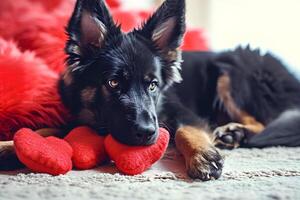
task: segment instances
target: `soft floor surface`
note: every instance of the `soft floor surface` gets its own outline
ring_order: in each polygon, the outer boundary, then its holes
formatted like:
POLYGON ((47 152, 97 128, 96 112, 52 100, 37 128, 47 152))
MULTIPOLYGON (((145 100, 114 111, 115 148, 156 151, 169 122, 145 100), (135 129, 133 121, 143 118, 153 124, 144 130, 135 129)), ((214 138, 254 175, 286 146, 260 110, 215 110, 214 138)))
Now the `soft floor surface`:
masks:
POLYGON ((223 151, 226 158, 223 176, 218 180, 206 182, 194 181, 187 178, 184 169, 182 158, 178 153, 171 149, 168 150, 163 159, 142 175, 134 176, 125 176, 118 173, 112 165, 98 168, 93 170, 79 171, 72 171, 65 175, 55 177, 44 174, 33 174, 26 170, 14 172, 0 172, 0 199, 28 199, 32 200, 37 199, 68 199, 72 200, 79 199, 95 199, 99 200, 122 199, 147 199, 172 200, 177 199, 188 200, 203 199, 207 200, 212 199, 293 199, 300 199, 300 148, 269 148, 264 150, 252 149, 239 149, 232 151, 223 151))

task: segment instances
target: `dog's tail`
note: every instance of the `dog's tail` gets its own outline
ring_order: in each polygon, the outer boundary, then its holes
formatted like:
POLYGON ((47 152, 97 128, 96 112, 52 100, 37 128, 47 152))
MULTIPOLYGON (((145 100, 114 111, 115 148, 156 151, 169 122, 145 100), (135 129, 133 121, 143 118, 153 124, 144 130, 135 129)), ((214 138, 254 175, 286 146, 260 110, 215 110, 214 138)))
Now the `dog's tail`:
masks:
POLYGON ((274 146, 282 146, 293 147, 300 146, 300 110, 296 109, 298 110, 291 110, 287 111, 282 114, 275 120, 269 124, 263 132, 254 136, 249 139, 248 140, 246 146, 249 147, 255 147, 260 148, 274 146))

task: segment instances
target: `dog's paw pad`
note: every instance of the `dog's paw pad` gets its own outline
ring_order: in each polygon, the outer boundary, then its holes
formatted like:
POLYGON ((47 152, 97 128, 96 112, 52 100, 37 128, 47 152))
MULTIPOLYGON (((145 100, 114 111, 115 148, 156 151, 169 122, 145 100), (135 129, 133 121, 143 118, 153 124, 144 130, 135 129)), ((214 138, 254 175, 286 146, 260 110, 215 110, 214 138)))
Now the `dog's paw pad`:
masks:
POLYGON ((238 123, 230 123, 226 125, 216 128, 214 132, 215 142, 216 146, 222 148, 231 149, 239 147, 241 143, 245 137, 245 129, 243 125, 238 123))

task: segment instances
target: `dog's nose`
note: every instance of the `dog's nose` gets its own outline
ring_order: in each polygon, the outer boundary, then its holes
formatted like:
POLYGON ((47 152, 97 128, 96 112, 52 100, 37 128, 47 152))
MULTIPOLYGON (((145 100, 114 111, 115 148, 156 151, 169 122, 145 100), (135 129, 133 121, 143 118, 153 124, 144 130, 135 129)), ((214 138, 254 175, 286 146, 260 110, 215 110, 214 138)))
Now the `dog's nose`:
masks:
POLYGON ((157 131, 155 125, 149 124, 140 124, 136 129, 136 137, 140 142, 143 145, 147 145, 153 143, 155 138, 154 137, 157 131))

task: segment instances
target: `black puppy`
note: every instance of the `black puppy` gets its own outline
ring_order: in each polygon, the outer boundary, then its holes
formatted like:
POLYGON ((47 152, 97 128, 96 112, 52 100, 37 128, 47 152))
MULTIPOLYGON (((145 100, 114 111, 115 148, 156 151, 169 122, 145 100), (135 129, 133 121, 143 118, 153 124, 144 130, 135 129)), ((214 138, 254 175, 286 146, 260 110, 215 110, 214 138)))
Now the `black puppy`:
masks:
POLYGON ((69 39, 66 45, 66 52, 68 56, 68 66, 59 83, 60 91, 63 101, 77 118, 77 124, 83 124, 91 126, 100 133, 111 133, 117 140, 130 145, 149 145, 155 143, 159 125, 164 126, 170 130, 178 149, 185 157, 188 174, 192 177, 207 180, 220 177, 223 165, 223 159, 214 145, 229 148, 241 146, 262 147, 272 145, 282 145, 295 146, 300 144, 300 112, 298 108, 300 104, 300 86, 297 80, 291 75, 287 71, 281 63, 269 54, 262 56, 256 51, 239 48, 234 51, 217 54, 211 53, 189 52, 183 53, 183 58, 179 49, 185 30, 185 0, 166 0, 162 5, 142 27, 127 34, 122 33, 119 26, 114 23, 110 14, 102 0, 78 0, 73 14, 67 28, 69 39), (180 72, 182 57, 184 61, 182 67, 182 77, 180 72))
POLYGON ((114 137, 124 143, 132 145, 149 145, 156 141, 159 122, 159 112, 163 107, 164 92, 175 82, 180 82, 181 78, 179 71, 181 62, 181 53, 179 49, 185 30, 185 2, 181 0, 166 1, 141 29, 135 30, 127 34, 122 33, 119 26, 115 25, 103 0, 78 0, 72 17, 67 28, 69 39, 66 46, 66 51, 68 55, 68 67, 60 83, 60 89, 63 100, 78 118, 79 123, 87 124, 102 132, 111 132, 114 137))

